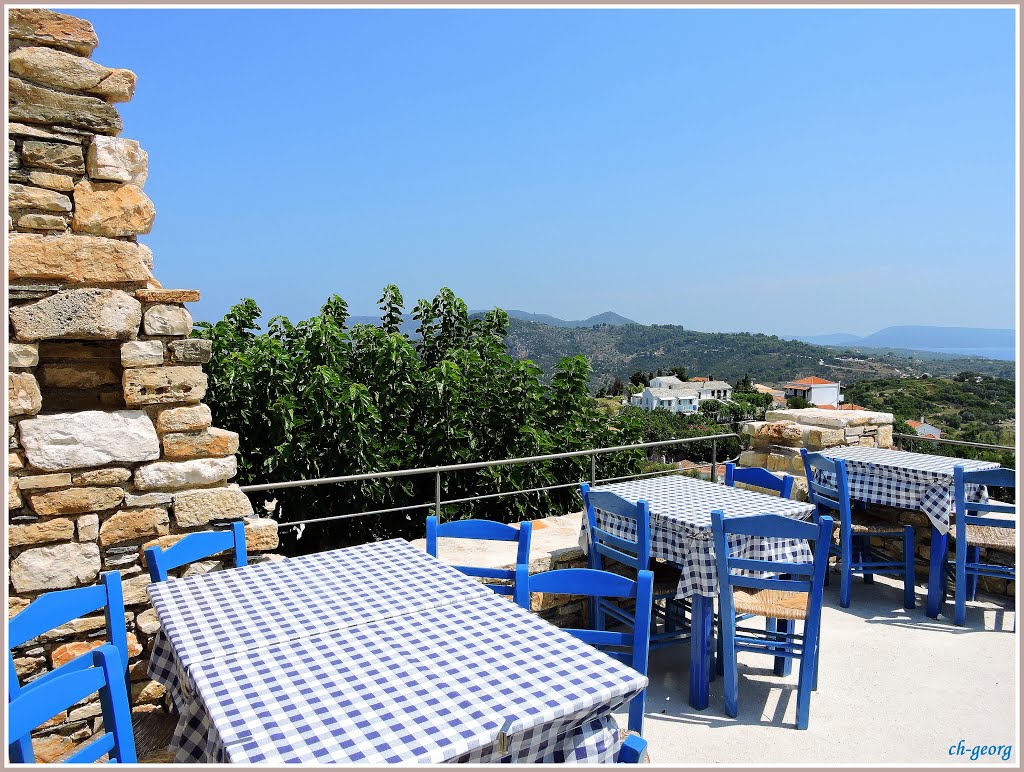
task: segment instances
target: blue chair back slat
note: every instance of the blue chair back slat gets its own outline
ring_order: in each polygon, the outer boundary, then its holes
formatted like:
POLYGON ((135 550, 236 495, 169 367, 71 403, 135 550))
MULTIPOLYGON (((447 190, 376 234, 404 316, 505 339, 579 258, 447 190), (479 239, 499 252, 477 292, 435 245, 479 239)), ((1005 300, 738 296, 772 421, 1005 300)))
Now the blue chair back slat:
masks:
MULTIPOLYGON (((46 632, 89 613, 104 609, 108 642, 116 648, 126 671, 129 658, 121 576, 117 570, 102 574, 100 583, 94 586, 49 592, 37 599, 8 622, 8 648, 16 647, 36 638, 46 632)), ((30 683, 34 685, 53 675, 54 670, 30 683)), ((9 700, 12 694, 9 685, 9 700)))
MULTIPOLYGON (((617 574, 588 568, 562 569, 529 576, 524 566, 517 581, 528 587, 528 593, 536 592, 577 595, 598 598, 636 599, 634 616, 631 634, 596 630, 572 629, 563 630, 582 641, 600 647, 632 648, 628 658, 621 658, 640 674, 647 676, 654 577, 652 571, 640 570, 636 581, 617 574)), ((646 694, 646 688, 630 703, 628 728, 641 733, 646 694)), ((607 652, 612 656, 620 657, 614 652, 607 652)))
POLYGON ((602 555, 610 557, 627 566, 641 570, 649 569, 651 542, 649 504, 643 500, 633 503, 616 494, 606 491, 592 491, 588 484, 581 484, 581 492, 585 506, 589 532, 588 566, 592 569, 603 570, 602 555), (613 535, 597 526, 596 509, 633 521, 638 539, 633 541, 613 535))
POLYGON ((810 453, 805 449, 800 449, 809 486, 809 501, 817 507, 819 517, 827 511, 838 511, 843 537, 847 538, 852 525, 852 511, 846 466, 842 459, 831 459, 819 453, 810 453), (815 470, 833 473, 837 485, 829 486, 816 481, 814 474, 815 470))
POLYGON ((791 475, 785 474, 780 478, 768 470, 760 467, 745 468, 739 467, 732 463, 726 463, 725 468, 725 485, 732 487, 739 483, 777 492, 781 498, 790 499, 794 483, 794 479, 791 475))
POLYGON ((977 470, 971 471, 963 470, 962 475, 963 481, 967 484, 984 485, 992 487, 998 487, 1015 488, 1015 470, 1002 468, 996 468, 994 469, 977 470))
MULTIPOLYGON (((813 576, 813 565, 796 564, 778 561, 770 561, 751 558, 745 558, 731 557, 729 565, 738 570, 767 571, 779 573, 785 573, 797 576, 813 576)), ((808 538, 816 538, 816 536, 808 538)))
POLYGON ((232 522, 230 530, 196 533, 190 534, 168 548, 152 547, 145 550, 147 567, 153 582, 167 581, 169 571, 210 556, 226 551, 233 551, 233 560, 235 567, 243 567, 247 565, 247 554, 244 525, 241 521, 232 522))
POLYGON ((490 589, 501 595, 513 595, 519 605, 529 608, 529 599, 526 589, 519 586, 518 571, 520 567, 528 566, 533 523, 521 522, 518 528, 498 522, 482 520, 464 520, 439 523, 437 516, 427 516, 426 527, 426 552, 434 557, 438 558, 438 538, 459 538, 506 542, 517 542, 516 570, 453 565, 452 567, 467 575, 476 577, 512 581, 513 587, 485 583, 490 589))
MULTIPOLYGON (((34 762, 29 736, 32 730, 93 693, 99 693, 105 735, 69 757, 68 762, 80 762, 93 761, 105 754, 121 763, 137 763, 123 664, 118 651, 112 644, 105 644, 82 656, 88 659, 90 666, 65 672, 41 685, 19 690, 11 698, 8 711, 9 752, 11 761, 25 763, 34 762)), ((9 650, 9 671, 13 671, 13 659, 9 650)))

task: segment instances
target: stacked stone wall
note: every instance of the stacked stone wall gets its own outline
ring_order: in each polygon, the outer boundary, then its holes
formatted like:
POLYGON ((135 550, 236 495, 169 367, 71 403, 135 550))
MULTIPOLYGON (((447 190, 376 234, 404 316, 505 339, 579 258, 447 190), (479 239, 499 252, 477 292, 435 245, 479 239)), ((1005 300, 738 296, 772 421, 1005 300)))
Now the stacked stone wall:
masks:
MULTIPOLYGON (((154 544, 168 547, 187 533, 244 517, 249 550, 256 563, 278 546, 276 522, 255 516, 248 498, 230 480, 236 475, 237 434, 213 427, 209 408, 202 403, 208 382, 201 366, 211 358, 210 342, 189 338, 193 321, 185 304, 199 300, 199 291, 163 288, 153 275, 153 253, 137 239, 152 230, 156 209, 143 190, 148 174, 148 155, 136 140, 119 137, 123 124, 114 103, 131 100, 137 82, 134 72, 103 66, 90 58, 98 41, 91 25, 83 20, 41 9, 9 10, 9 208, 8 477, 9 615, 14 615, 43 593, 96 583, 102 572, 117 570, 122 574, 128 631, 133 711, 157 710, 163 689, 146 676, 147 657, 159 625, 147 599, 143 549, 154 544)), ((15 651, 18 677, 29 680, 104 641, 103 615, 90 615, 44 635, 15 651)), ((39 761, 63 757, 98 728, 100 705, 92 700, 50 720, 34 740, 39 761)), ((208 570, 219 563, 207 560, 189 570, 208 570)))

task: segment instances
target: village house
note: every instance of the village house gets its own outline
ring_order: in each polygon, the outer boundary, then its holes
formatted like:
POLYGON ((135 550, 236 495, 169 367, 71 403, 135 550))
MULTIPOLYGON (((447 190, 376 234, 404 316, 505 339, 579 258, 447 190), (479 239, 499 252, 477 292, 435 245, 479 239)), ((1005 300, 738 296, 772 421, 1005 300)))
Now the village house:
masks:
POLYGON ((663 409, 679 413, 693 413, 697 411, 701 402, 710 399, 729 402, 733 390, 732 386, 723 381, 716 381, 705 378, 695 378, 685 382, 673 375, 654 377, 642 392, 633 394, 630 401, 632 405, 648 410, 663 409))
POLYGON ((920 437, 924 437, 937 439, 941 437, 941 430, 933 425, 925 422, 923 415, 920 421, 909 420, 905 423, 920 437))
POLYGON ((817 407, 829 406, 838 408, 843 399, 840 383, 830 381, 816 377, 809 377, 789 382, 784 387, 786 398, 801 397, 817 407))

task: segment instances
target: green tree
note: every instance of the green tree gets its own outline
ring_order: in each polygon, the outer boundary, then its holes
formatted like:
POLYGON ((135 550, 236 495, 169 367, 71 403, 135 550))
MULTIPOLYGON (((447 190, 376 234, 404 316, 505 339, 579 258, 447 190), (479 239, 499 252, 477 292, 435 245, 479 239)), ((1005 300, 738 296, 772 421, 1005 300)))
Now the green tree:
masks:
POLYGON ((786 399, 787 408, 795 409, 810 408, 814 406, 810 401, 798 396, 793 396, 786 399))

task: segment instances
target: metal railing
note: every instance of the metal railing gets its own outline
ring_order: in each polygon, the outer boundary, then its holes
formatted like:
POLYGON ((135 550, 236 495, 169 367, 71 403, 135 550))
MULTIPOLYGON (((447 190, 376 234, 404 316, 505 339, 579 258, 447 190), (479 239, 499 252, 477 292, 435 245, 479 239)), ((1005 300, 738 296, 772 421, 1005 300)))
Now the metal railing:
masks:
MULTIPOLYGON (((240 490, 246 493, 292 488, 424 475, 434 475, 434 500, 430 502, 280 523, 278 528, 303 526, 308 524, 375 515, 406 512, 433 507, 435 514, 440 517, 442 506, 576 487, 580 481, 445 500, 441 498, 441 476, 446 473, 583 457, 590 457, 590 485, 675 473, 672 469, 601 479, 597 479, 597 458, 602 455, 626 451, 691 444, 697 442, 711 442, 711 480, 717 483, 718 457, 718 441, 725 439, 742 440, 737 433, 718 434, 542 455, 418 468, 365 473, 323 478, 241 486, 240 490)), ((737 459, 723 459, 723 463, 737 459)))
POLYGON ((1016 452, 1016 448, 1011 446, 955 440, 904 434, 897 434, 893 433, 893 439, 897 448, 902 449, 901 441, 926 442, 937 444, 944 444, 982 449, 997 450, 1016 452))

